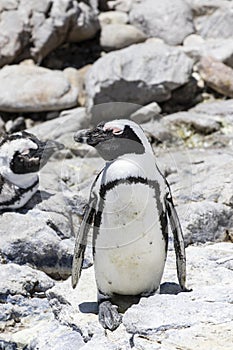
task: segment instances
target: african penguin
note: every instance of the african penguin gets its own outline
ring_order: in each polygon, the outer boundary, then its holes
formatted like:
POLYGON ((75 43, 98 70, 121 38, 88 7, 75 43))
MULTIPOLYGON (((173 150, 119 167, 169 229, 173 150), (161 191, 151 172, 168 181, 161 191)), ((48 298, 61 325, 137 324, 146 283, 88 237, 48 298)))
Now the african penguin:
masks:
POLYGON ((39 184, 38 172, 42 166, 44 166, 51 155, 58 149, 59 149, 63 146, 54 141, 43 142, 33 135, 25 131, 5 136, 0 142, 0 211, 16 209, 20 208, 26 204, 30 198, 34 195, 38 188, 39 184))
POLYGON ((169 185, 156 165, 152 149, 141 127, 132 121, 120 119, 108 122, 103 122, 92 129, 78 131, 74 137, 75 141, 88 144, 96 148, 101 157, 106 161, 105 166, 98 175, 92 186, 88 205, 76 239, 72 272, 72 285, 74 289, 77 284, 81 272, 88 232, 93 222, 93 251, 95 274, 98 292, 99 314, 99 320, 103 327, 112 330, 116 329, 121 321, 121 317, 112 301, 113 295, 131 295, 148 296, 159 290, 167 253, 168 237, 168 218, 169 218, 173 234, 177 263, 177 273, 181 288, 185 291, 186 269, 185 251, 182 231, 176 211, 174 207, 169 185))

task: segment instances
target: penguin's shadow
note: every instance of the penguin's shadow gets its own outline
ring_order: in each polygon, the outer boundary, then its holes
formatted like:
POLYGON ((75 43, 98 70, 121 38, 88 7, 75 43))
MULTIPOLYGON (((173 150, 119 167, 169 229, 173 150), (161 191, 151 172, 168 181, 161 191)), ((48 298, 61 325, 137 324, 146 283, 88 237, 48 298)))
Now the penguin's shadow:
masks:
MULTIPOLYGON (((138 304, 141 298, 141 296, 130 296, 114 295, 112 299, 113 304, 117 305, 119 309, 119 312, 123 313, 127 311, 127 309, 131 307, 133 305, 138 304)), ((183 292, 179 284, 172 282, 166 282, 160 285, 160 294, 169 294, 176 295, 180 293, 181 292, 183 292)), ((79 304, 79 308, 80 312, 85 313, 99 314, 98 313, 98 303, 96 302, 82 302, 84 303, 79 304)))

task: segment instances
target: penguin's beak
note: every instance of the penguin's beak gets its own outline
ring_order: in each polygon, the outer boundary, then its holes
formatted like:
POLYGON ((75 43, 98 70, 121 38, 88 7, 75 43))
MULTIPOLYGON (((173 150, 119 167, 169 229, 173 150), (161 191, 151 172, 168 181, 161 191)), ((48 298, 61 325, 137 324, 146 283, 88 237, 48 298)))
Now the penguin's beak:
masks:
POLYGON ((49 141, 44 142, 40 142, 38 148, 33 155, 34 158, 39 158, 40 160, 40 165, 41 167, 45 165, 45 164, 52 155, 54 153, 59 150, 60 150, 64 149, 64 145, 56 141, 49 140, 49 141))
POLYGON ((104 131, 102 126, 97 126, 96 128, 92 129, 87 129, 78 131, 74 136, 74 140, 79 143, 85 143, 89 145, 94 147, 100 143, 101 142, 105 141, 110 138, 109 137, 108 133, 105 131, 104 131))

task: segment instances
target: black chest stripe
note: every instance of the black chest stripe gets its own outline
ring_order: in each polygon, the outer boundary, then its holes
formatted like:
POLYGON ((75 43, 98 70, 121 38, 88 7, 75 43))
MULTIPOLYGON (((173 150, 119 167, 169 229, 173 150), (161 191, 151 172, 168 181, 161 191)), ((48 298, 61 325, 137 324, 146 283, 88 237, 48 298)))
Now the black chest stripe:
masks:
POLYGON ((166 249, 167 251, 168 239, 168 232, 167 215, 162 202, 161 201, 161 194, 160 187, 158 181, 146 179, 142 177, 135 177, 131 176, 124 179, 117 179, 101 186, 99 191, 100 197, 98 209, 96 212, 94 223, 94 243, 100 227, 102 217, 102 213, 105 205, 105 198, 108 191, 121 184, 144 184, 148 186, 154 190, 154 196, 156 200, 157 206, 159 212, 159 216, 163 237, 166 243, 166 249))
POLYGON ((4 179, 0 174, 0 194, 1 194, 4 184, 4 179))
POLYGON ((0 202, 0 209, 2 205, 3 206, 6 207, 12 205, 21 199, 21 196, 26 193, 34 189, 34 187, 38 185, 39 181, 39 177, 32 185, 24 189, 22 188, 17 188, 16 192, 15 190, 15 195, 10 200, 6 201, 0 202))

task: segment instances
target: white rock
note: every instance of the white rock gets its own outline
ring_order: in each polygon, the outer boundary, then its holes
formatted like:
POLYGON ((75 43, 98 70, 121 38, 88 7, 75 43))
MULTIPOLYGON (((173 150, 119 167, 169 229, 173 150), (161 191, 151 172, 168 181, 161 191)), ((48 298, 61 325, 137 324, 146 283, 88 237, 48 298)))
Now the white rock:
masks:
POLYGON ((36 3, 34 0, 3 0, 0 5, 0 45, 1 49, 0 58, 0 67, 7 64, 28 56, 32 57, 39 63, 45 56, 64 42, 67 41, 77 42, 92 38, 96 34, 99 29, 98 13, 96 0, 90 1, 88 3, 80 2, 78 3, 73 0, 42 0, 36 3))
POLYGON ((128 16, 125 12, 119 11, 108 11, 100 13, 98 17, 100 22, 101 27, 105 26, 103 25, 114 24, 126 24, 128 21, 128 16))
POLYGON ((70 68, 62 72, 60 71, 54 71, 41 67, 30 65, 14 65, 10 66, 6 66, 0 70, 0 110, 10 112, 27 112, 38 111, 59 110, 71 107, 77 105, 78 91, 77 83, 75 80, 76 70, 70 68))
POLYGON ((196 60, 200 60, 201 56, 211 56, 220 61, 232 67, 233 67, 233 38, 223 39, 216 38, 203 39, 200 35, 194 34, 185 38, 183 45, 184 53, 185 51, 188 55, 196 60))
POLYGON ((174 45, 181 44, 186 36, 194 32, 194 29, 192 21, 192 14, 191 9, 185 1, 181 0, 176 1, 168 0, 161 1, 159 0, 146 0, 134 3, 129 15, 130 17, 130 22, 139 28, 149 37, 157 37, 163 39, 167 44, 174 45))
POLYGON ((204 16, 200 21, 196 23, 197 29, 198 34, 199 34, 204 38, 222 38, 220 39, 232 38, 233 15, 233 8, 231 2, 229 2, 228 6, 223 6, 218 9, 212 14, 208 16, 204 16))
POLYGON ((106 50, 109 51, 117 49, 120 49, 131 45, 134 44, 142 42, 146 40, 146 36, 142 31, 131 25, 127 24, 109 24, 103 26, 101 31, 100 42, 101 46, 106 50))
POLYGON ((130 119, 137 123, 143 123, 147 122, 152 119, 154 119, 160 115, 161 109, 159 105, 155 102, 153 102, 139 109, 130 116, 130 119))
MULTIPOLYGON (((153 39, 149 39, 145 43, 133 45, 127 48, 113 52, 107 54, 95 62, 88 72, 86 79, 87 105, 89 112, 93 106, 110 102, 130 103, 140 105, 144 105, 154 101, 159 102, 167 100, 171 97, 171 91, 188 82, 192 69, 193 61, 188 57, 178 48, 169 46, 159 40, 153 39)), ((109 109, 109 119, 119 116, 119 105, 116 104, 109 109)), ((100 120, 100 115, 93 118, 94 123, 100 120)))

